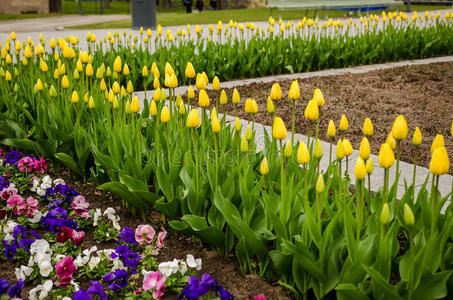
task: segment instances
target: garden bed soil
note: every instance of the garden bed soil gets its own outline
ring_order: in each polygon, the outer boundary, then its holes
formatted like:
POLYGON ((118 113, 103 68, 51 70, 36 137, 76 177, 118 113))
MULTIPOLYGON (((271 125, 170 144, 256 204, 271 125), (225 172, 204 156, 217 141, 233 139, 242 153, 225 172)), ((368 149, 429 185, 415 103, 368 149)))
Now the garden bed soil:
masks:
MULTIPOLYGON (((370 140, 371 149, 373 154, 378 154, 380 146, 386 139, 391 130, 394 119, 400 114, 404 115, 407 121, 409 129, 409 137, 401 142, 401 159, 406 162, 413 163, 414 148, 412 144, 412 135, 416 126, 420 128, 423 137, 423 141, 418 150, 418 160, 417 164, 428 168, 430 159, 430 146, 437 133, 444 134, 446 148, 451 160, 453 156, 453 139, 450 132, 453 119, 453 62, 404 67, 399 67, 360 74, 351 74, 331 76, 320 76, 298 79, 301 91, 301 98, 296 101, 295 120, 295 132, 307 135, 308 127, 308 122, 304 117, 304 111, 309 99, 313 97, 314 88, 320 88, 325 98, 325 104, 320 110, 321 115, 320 128, 320 138, 328 142, 327 129, 330 118, 334 121, 338 132, 339 121, 342 114, 346 115, 349 121, 349 128, 345 135, 351 142, 354 149, 358 149, 362 138, 362 126, 366 117, 371 118, 374 128, 374 132, 370 140)), ((282 117, 288 129, 291 130, 292 103, 287 97, 292 80, 284 80, 267 83, 255 83, 237 87, 241 97, 239 117, 247 119, 247 115, 244 111, 244 103, 247 98, 253 98, 258 102, 259 110, 255 117, 255 121, 262 124, 271 125, 271 119, 266 110, 267 99, 270 94, 273 83, 278 82, 281 86, 284 99, 274 102, 278 116, 282 117)), ((234 106, 230 100, 234 89, 225 89, 228 96, 228 103, 225 107, 229 114, 234 115, 234 106)), ((217 92, 208 91, 213 106, 217 92)), ((453 168, 450 168, 449 174, 453 174, 453 168)), ((225 111, 221 107, 220 112, 225 111)))
MULTIPOLYGON (((256 275, 243 275, 233 254, 225 259, 215 252, 209 249, 209 245, 205 244, 194 238, 182 235, 172 229, 162 221, 162 215, 156 211, 151 209, 148 214, 145 223, 139 216, 132 216, 130 210, 125 207, 121 200, 110 193, 98 190, 95 183, 83 183, 76 181, 65 171, 50 170, 46 172, 53 178, 61 178, 83 196, 90 204, 90 209, 101 208, 102 212, 108 207, 113 207, 120 218, 121 228, 130 227, 134 229, 141 224, 149 224, 157 231, 166 230, 168 233, 164 242, 164 246, 156 257, 159 262, 169 261, 175 259, 185 259, 187 254, 193 254, 195 258, 202 258, 202 269, 198 274, 208 273, 227 290, 235 295, 235 299, 253 299, 254 295, 264 293, 267 299, 291 299, 290 292, 276 283, 270 283, 256 275)), ((94 241, 94 228, 90 227, 86 232, 82 245, 84 249, 95 245, 99 249, 116 248, 115 241, 103 242, 94 241)), ((16 282, 15 268, 19 266, 9 261, 4 261, 0 273, 0 277, 12 282, 16 282)), ((34 286, 27 282, 21 294, 28 299, 28 293, 34 286)), ((86 289, 90 285, 88 279, 79 281, 80 287, 86 289)), ((168 294, 162 299, 177 299, 177 294, 168 294)))

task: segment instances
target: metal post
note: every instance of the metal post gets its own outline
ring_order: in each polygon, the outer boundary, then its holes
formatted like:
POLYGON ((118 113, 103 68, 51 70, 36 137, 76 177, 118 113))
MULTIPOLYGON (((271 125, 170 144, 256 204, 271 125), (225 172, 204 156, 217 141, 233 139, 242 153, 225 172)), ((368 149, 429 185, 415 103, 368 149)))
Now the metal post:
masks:
POLYGON ((406 0, 406 12, 411 12, 410 7, 410 0, 406 0))

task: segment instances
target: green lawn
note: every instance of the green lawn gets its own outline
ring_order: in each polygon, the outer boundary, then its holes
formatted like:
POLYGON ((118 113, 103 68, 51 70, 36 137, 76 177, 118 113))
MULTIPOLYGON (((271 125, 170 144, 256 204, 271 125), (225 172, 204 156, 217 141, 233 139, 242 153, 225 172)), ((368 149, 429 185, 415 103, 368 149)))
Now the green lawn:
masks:
MULTIPOLYGON (((205 11, 198 13, 187 14, 183 12, 161 13, 157 13, 157 22, 163 26, 170 26, 192 24, 213 24, 220 20, 225 23, 232 19, 239 22, 256 21, 263 21, 268 19, 270 10, 266 8, 260 8, 258 9, 233 9, 218 11, 205 11)), ((124 20, 122 21, 115 21, 70 27, 72 29, 91 29, 131 28, 131 20, 124 20)), ((272 16, 277 19, 280 17, 287 20, 292 19, 299 19, 304 17, 302 16, 312 17, 315 15, 315 10, 288 10, 279 12, 273 9, 272 16)), ((346 11, 327 10, 318 10, 316 13, 319 18, 342 18, 345 14, 350 15, 346 11)), ((445 9, 451 8, 451 6, 427 5, 411 5, 411 9, 419 11, 445 9)), ((404 10, 405 6, 399 6, 394 9, 404 10)), ((362 12, 361 15, 366 15, 366 12, 362 12)), ((380 11, 375 11, 372 13, 380 13, 380 11)), ((356 16, 356 13, 351 16, 356 16)))
POLYGON ((18 14, 10 15, 0 14, 0 22, 5 21, 17 20, 24 19, 42 18, 45 17, 51 17, 65 15, 62 13, 50 13, 48 14, 18 14))

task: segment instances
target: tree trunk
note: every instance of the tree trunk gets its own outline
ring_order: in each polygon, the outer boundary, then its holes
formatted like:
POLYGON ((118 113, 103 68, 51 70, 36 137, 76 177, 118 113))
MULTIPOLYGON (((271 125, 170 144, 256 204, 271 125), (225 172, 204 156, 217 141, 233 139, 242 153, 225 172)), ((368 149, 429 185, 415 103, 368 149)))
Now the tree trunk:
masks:
POLYGON ((110 1, 112 0, 104 0, 105 8, 109 8, 107 9, 111 8, 110 1))
POLYGON ((49 11, 52 12, 60 12, 62 11, 62 7, 61 0, 49 0, 49 11))

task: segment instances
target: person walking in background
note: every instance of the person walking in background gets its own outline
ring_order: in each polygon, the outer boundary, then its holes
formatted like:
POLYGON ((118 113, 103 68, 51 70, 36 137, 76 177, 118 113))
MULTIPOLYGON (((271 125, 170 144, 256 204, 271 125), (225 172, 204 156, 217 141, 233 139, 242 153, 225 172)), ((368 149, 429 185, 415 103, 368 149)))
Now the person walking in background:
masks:
POLYGON ((192 13, 192 10, 193 0, 182 0, 182 4, 186 7, 186 13, 192 13))
POLYGON ((196 7, 199 11, 200 12, 202 11, 204 7, 204 3, 203 0, 196 0, 196 7))

